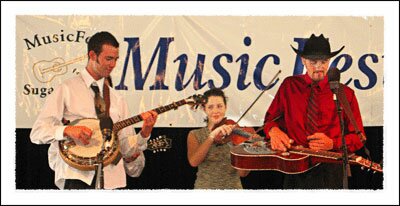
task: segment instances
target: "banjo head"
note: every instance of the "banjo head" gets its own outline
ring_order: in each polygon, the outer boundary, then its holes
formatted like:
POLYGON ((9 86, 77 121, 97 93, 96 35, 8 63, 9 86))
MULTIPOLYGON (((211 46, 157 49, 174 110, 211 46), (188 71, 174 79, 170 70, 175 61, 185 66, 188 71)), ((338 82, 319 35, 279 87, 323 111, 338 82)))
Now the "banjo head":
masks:
MULTIPOLYGON (((94 170, 97 158, 97 154, 101 151, 103 140, 102 133, 100 129, 100 121, 97 119, 82 119, 74 121, 69 125, 78 126, 86 126, 92 130, 92 135, 89 144, 85 145, 78 141, 76 142, 71 139, 58 142, 61 156, 67 164, 77 169, 82 170, 94 170)), ((112 131, 112 137, 110 141, 105 142, 105 152, 103 160, 103 165, 106 166, 116 159, 118 155, 119 151, 119 147, 117 135, 112 131)))

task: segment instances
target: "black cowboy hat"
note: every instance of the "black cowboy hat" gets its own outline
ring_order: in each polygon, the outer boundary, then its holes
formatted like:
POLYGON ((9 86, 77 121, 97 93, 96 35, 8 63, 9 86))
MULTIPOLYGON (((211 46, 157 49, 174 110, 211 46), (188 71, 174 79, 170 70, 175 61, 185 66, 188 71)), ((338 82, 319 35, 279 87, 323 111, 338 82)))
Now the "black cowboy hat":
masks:
POLYGON ((329 42, 322 34, 318 37, 316 37, 313 33, 307 41, 306 42, 303 51, 300 51, 296 49, 291 45, 292 49, 298 54, 302 57, 308 59, 328 59, 338 54, 345 46, 334 52, 331 52, 331 50, 329 42))

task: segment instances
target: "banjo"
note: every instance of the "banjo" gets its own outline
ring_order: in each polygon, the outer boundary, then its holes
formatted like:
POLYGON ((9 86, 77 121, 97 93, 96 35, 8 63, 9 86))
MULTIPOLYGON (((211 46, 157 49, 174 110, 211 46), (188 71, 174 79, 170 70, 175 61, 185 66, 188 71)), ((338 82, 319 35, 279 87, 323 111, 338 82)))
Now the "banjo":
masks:
MULTIPOLYGON (((76 142, 69 138, 66 140, 59 141, 59 152, 63 160, 69 165, 77 169, 86 171, 95 170, 97 162, 97 155, 102 149, 103 141, 103 136, 100 127, 100 119, 87 118, 85 119, 79 119, 71 122, 70 125, 77 126, 85 126, 92 130, 92 136, 87 145, 85 145, 78 141, 76 142)), ((104 143, 105 149, 103 160, 104 167, 115 161, 119 161, 120 157, 120 148, 117 134, 120 130, 143 120, 139 114, 130 118, 114 123, 112 127, 111 138, 110 140, 104 143)), ((187 104, 191 105, 195 109, 203 102, 202 95, 194 95, 185 99, 163 106, 153 109, 155 111, 159 114, 166 112, 173 109, 176 109, 181 106, 187 104)))

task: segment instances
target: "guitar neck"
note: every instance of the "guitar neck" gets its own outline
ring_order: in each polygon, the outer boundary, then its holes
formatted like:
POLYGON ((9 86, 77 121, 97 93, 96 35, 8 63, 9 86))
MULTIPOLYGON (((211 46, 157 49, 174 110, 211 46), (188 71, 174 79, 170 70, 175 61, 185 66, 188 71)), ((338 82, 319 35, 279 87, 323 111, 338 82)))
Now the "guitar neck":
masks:
MULTIPOLYGON (((339 161, 343 159, 343 155, 342 153, 326 151, 322 151, 314 150, 307 148, 294 147, 290 150, 292 150, 292 152, 310 155, 312 156, 325 158, 328 159, 335 160, 339 161)), ((378 164, 371 161, 363 158, 354 154, 349 154, 348 159, 349 163, 359 165, 373 170, 379 172, 383 172, 382 167, 378 164)))
POLYGON ((314 156, 321 157, 329 159, 339 160, 342 158, 342 154, 340 153, 332 152, 328 151, 314 150, 307 148, 298 147, 294 147, 290 150, 304 154, 306 154, 314 156))
POLYGON ((349 163, 355 164, 359 165, 368 169, 373 169, 371 170, 376 171, 382 173, 383 171, 382 166, 380 164, 370 161, 372 160, 365 159, 360 156, 352 155, 354 156, 349 157, 349 163))
MULTIPOLYGON (((137 123, 143 120, 141 116, 142 115, 137 115, 135 116, 134 116, 125 120, 123 120, 114 124, 113 127, 113 131, 118 131, 124 128, 137 123)), ((178 107, 183 105, 187 103, 186 102, 184 99, 177 102, 174 102, 168 105, 159 107, 154 109, 153 110, 157 112, 159 114, 169 111, 173 109, 177 109, 178 107)))

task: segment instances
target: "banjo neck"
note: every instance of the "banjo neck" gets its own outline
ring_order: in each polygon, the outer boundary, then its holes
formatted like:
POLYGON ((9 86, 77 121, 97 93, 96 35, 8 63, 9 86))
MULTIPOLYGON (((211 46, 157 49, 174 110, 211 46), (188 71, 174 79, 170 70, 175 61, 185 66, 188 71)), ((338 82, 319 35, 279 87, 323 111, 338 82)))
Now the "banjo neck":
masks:
MULTIPOLYGON (((124 128, 137 123, 141 121, 143 121, 143 119, 140 114, 113 124, 113 131, 118 131, 124 128)), ((165 106, 163 106, 153 109, 155 111, 159 114, 169 111, 173 109, 177 109, 178 107, 186 104, 187 103, 185 99, 175 102, 172 103, 165 106)))
MULTIPOLYGON (((102 133, 100 128, 99 119, 79 119, 70 123, 74 125, 80 125, 88 127, 94 131, 95 131, 93 137, 88 145, 77 144, 72 140, 63 140, 59 141, 59 146, 60 154, 63 160, 72 167, 77 169, 86 171, 95 169, 98 150, 99 152, 104 141, 102 133)), ((140 114, 135 116, 118 122, 113 125, 113 132, 110 142, 111 146, 107 147, 103 162, 104 162, 104 167, 118 159, 119 161, 119 143, 117 134, 119 130, 143 120, 140 114)), ((180 106, 187 104, 191 105, 195 110, 202 103, 203 99, 201 95, 193 95, 191 97, 154 109, 158 114, 174 109, 176 109, 180 106)), ((160 146, 170 147, 170 141, 159 142, 162 140, 154 142, 156 144, 152 146, 153 152, 160 146)), ((153 143, 149 142, 148 147, 153 143)), ((67 122, 64 118, 63 122, 67 122)), ((166 148, 163 148, 164 151, 166 148)))

